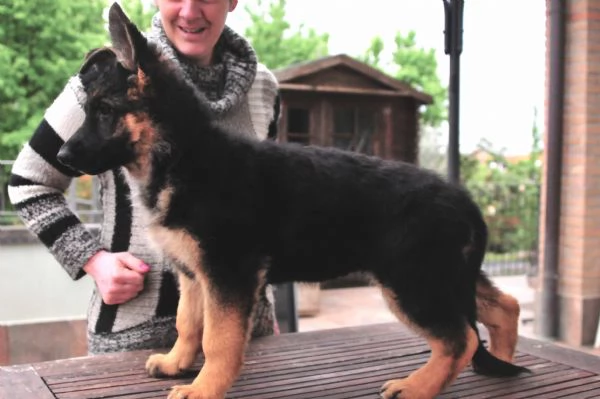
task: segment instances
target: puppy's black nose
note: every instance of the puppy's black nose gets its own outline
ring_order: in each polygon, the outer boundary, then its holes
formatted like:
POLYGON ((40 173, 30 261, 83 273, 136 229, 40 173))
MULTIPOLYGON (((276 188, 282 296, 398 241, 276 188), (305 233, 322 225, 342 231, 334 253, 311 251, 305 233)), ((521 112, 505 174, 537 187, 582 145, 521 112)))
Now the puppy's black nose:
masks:
POLYGON ((57 158, 59 162, 66 166, 72 166, 72 163, 74 159, 74 154, 68 146, 63 145, 60 149, 57 155, 57 158))

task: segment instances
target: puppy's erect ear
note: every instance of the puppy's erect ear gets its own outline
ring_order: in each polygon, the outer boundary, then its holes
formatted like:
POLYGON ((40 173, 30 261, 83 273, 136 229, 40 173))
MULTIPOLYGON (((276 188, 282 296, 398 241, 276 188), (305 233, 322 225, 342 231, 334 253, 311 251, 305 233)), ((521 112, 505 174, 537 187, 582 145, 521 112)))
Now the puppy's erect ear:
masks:
POLYGON ((112 49, 107 47, 103 47, 92 50, 87 53, 84 61, 80 69, 79 73, 82 74, 86 73, 89 69, 89 68, 95 64, 107 61, 116 58, 116 53, 112 49))
POLYGON ((113 46, 118 56, 118 60, 123 67, 131 71, 136 71, 138 66, 138 53, 142 46, 146 45, 146 40, 137 28, 129 19, 116 1, 110 8, 108 17, 109 23, 109 30, 113 46))

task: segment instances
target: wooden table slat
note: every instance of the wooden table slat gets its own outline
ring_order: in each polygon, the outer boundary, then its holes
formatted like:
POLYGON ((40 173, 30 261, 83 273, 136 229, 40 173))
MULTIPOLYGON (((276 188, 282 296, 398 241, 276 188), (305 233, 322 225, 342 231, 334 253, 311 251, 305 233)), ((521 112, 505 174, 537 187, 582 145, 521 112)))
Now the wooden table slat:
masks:
MULTIPOLYGON (((310 392, 312 387, 316 387, 317 392, 325 388, 332 388, 341 381, 352 381, 358 377, 366 375, 372 376, 384 375, 377 380, 379 385, 387 379, 400 375, 404 376, 427 360, 422 355, 415 365, 408 365, 400 359, 395 364, 388 362, 380 362, 375 366, 368 367, 364 366, 353 370, 342 371, 337 367, 334 372, 327 373, 323 369, 318 374, 313 373, 302 377, 297 373, 290 373, 277 380, 269 378, 269 386, 265 388, 264 380, 250 383, 242 376, 235 388, 231 392, 230 396, 234 398, 238 395, 254 395, 261 398, 280 397, 282 391, 286 391, 283 396, 287 397, 296 393, 303 393, 310 392), (394 373, 394 366, 405 368, 403 373, 394 373), (318 386, 314 383, 318 381, 318 386)), ((111 386, 107 387, 105 382, 84 385, 77 387, 68 387, 54 390, 55 393, 60 393, 60 397, 68 398, 75 397, 85 391, 88 396, 96 396, 100 391, 107 395, 117 395, 126 391, 130 392, 139 390, 146 391, 150 386, 157 389, 177 383, 188 383, 193 379, 170 381, 166 386, 163 379, 157 383, 155 379, 147 378, 136 378, 136 387, 132 389, 130 380, 110 380, 111 386)))
POLYGON ((595 375, 586 377, 578 378, 550 385, 546 385, 542 387, 537 387, 534 391, 516 392, 511 395, 511 397, 517 399, 522 398, 541 397, 545 398, 554 397, 563 397, 565 390, 573 389, 584 390, 596 383, 600 382, 600 378, 595 375))
POLYGON ((21 365, 23 366, 5 367, 0 367, 0 398, 5 399, 13 398, 24 399, 51 399, 55 397, 50 390, 33 367, 29 365, 21 365))
POLYGON ((575 389, 571 393, 558 396, 561 399, 596 399, 600 398, 600 388, 595 387, 589 390, 587 389, 587 385, 580 390, 575 389))
POLYGON ((592 375, 587 372, 579 370, 560 370, 541 375, 534 375, 524 378, 510 378, 495 382, 485 387, 467 390, 470 399, 484 399, 496 397, 502 397, 508 394, 515 395, 519 392, 527 391, 529 395, 535 393, 535 389, 545 385, 547 386, 556 384, 562 382, 584 377, 592 375))
POLYGON ((102 354, 103 362, 97 362, 97 356, 84 357, 42 362, 35 364, 35 368, 41 375, 50 377, 53 376, 61 377, 73 373, 73 370, 77 370, 77 373, 84 373, 88 372, 95 373, 110 370, 125 370, 137 367, 140 362, 144 363, 151 353, 157 353, 162 351, 155 351, 146 350, 142 351, 129 352, 125 357, 123 353, 102 354), (111 364, 111 368, 106 368, 105 364, 111 364))
MULTIPOLYGON (((323 350, 312 355, 307 355, 301 351, 295 351, 293 358, 295 366, 304 365, 321 365, 325 367, 343 361, 350 363, 354 361, 363 361, 370 358, 382 359, 417 354, 429 353, 428 347, 421 341, 416 344, 402 346, 398 345, 391 349, 374 346, 352 351, 350 356, 347 347, 342 350, 323 350)), ((137 360, 137 364, 129 364, 125 367, 98 374, 98 370, 87 367, 84 371, 70 369, 70 373, 57 376, 53 372, 51 377, 46 377, 47 382, 54 385, 78 379, 110 378, 114 375, 125 374, 135 374, 142 371, 145 358, 137 360)), ((281 362, 293 357, 287 352, 276 358, 264 357, 251 353, 247 354, 246 365, 252 373, 267 372, 280 369, 281 362)), ((195 368, 199 370, 201 363, 195 363, 195 368)))
MULTIPOLYGON (((369 348, 379 349, 379 351, 384 351, 381 342, 388 342, 402 348, 403 351, 420 351, 429 349, 426 344, 421 338, 413 336, 390 336, 386 333, 379 336, 384 340, 373 342, 373 337, 367 340, 361 341, 354 340, 351 344, 346 341, 337 341, 333 344, 325 346, 321 343, 320 347, 309 344, 308 349, 301 343, 279 350, 256 350, 256 346, 263 348, 263 342, 267 341, 272 348, 271 337, 264 338, 257 340, 257 346, 254 342, 247 354, 247 363, 255 360, 249 360, 256 356, 262 364, 267 364, 271 361, 279 362, 283 359, 293 357, 297 360, 304 359, 315 359, 315 355, 321 358, 328 354, 347 354, 349 349, 360 347, 362 351, 369 351, 369 348)), ((36 368, 48 378, 70 379, 75 363, 78 367, 77 375, 95 375, 106 370, 102 364, 88 360, 94 358, 85 358, 83 359, 71 359, 40 363, 36 368)), ((102 355, 106 357, 106 361, 110 362, 116 358, 120 361, 110 371, 115 372, 125 372, 139 367, 140 362, 144 363, 149 355, 156 352, 165 352, 165 349, 160 351, 140 351, 123 361, 122 356, 118 354, 102 355)), ((288 334, 279 337, 289 339, 288 334)), ((360 352, 356 352, 358 356, 362 356, 360 352)), ((199 367, 200 362, 195 367, 199 367)))
MULTIPOLYGON (((468 390, 472 392, 481 387, 485 387, 486 389, 490 389, 497 385, 502 386, 506 385, 507 379, 482 377, 471 370, 468 370, 461 374, 457 380, 450 387, 446 389, 445 394, 451 395, 468 390)), ((540 376, 557 372, 562 372, 569 370, 568 366, 551 363, 544 363, 537 366, 544 366, 542 367, 536 367, 535 375, 540 376)), ((509 380, 516 381, 520 379, 530 378, 526 375, 520 375, 509 380)))
MULTIPOLYGON (((244 371, 227 396, 232 399, 376 399, 381 384, 388 380, 404 377, 425 363, 431 354, 426 342, 398 323, 384 324, 269 337, 254 340, 248 349, 244 371)), ((0 369, 0 398, 39 399, 53 398, 64 399, 120 398, 137 399, 165 398, 171 386, 192 381, 204 361, 201 355, 195 365, 196 370, 183 377, 171 379, 155 379, 147 376, 144 369, 145 360, 154 351, 140 351, 130 353, 73 359, 0 369), (19 381, 35 394, 17 391, 13 381, 19 381)), ((491 378, 475 374, 471 368, 467 368, 439 398, 527 398, 600 397, 600 360, 595 356, 561 347, 556 344, 521 338, 515 362, 530 368, 532 373, 508 379, 491 378)))
POLYGON ((551 342, 545 342, 524 337, 520 337, 518 347, 519 351, 527 353, 547 359, 569 365, 573 367, 597 373, 600 371, 600 357, 590 354, 586 352, 571 348, 567 348, 551 342))
POLYGON ((549 399, 563 398, 567 398, 571 396, 577 394, 580 398, 587 394, 591 394, 595 393, 596 397, 600 397, 600 381, 599 381, 593 377, 586 381, 580 381, 584 384, 578 384, 573 386, 573 387, 556 390, 549 392, 542 393, 531 397, 549 399))

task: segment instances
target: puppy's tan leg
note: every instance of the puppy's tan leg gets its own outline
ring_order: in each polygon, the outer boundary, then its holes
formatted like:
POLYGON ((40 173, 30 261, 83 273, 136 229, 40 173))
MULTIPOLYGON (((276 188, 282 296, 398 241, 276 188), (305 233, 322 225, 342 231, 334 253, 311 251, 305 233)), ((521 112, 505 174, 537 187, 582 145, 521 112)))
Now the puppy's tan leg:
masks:
POLYGON ((228 298, 228 301, 219 301, 223 296, 208 285, 205 288, 204 304, 205 308, 204 331, 202 346, 205 357, 205 362, 199 374, 190 385, 174 386, 168 398, 173 399, 222 399, 238 377, 242 367, 245 350, 250 334, 251 321, 260 287, 257 287, 254 296, 237 299, 228 298))
POLYGON ((154 377, 167 376, 174 376, 187 369, 192 365, 201 347, 203 331, 203 309, 204 305, 202 285, 197 276, 191 278, 178 272, 180 285, 180 298, 177 311, 176 327, 178 333, 178 337, 171 351, 167 354, 157 354, 150 356, 146 364, 146 369, 150 375, 154 377))
POLYGON ((518 338, 518 329, 520 306, 517 300, 513 297, 502 292, 490 282, 486 279, 480 279, 477 284, 477 314, 478 320, 484 324, 489 331, 490 339, 490 344, 489 351, 495 356, 500 359, 508 362, 512 362, 518 338))
POLYGON ((478 346, 478 340, 475 331, 469 327, 465 327, 466 345, 462 350, 456 347, 455 343, 433 338, 427 339, 432 351, 431 357, 426 364, 411 374, 407 378, 389 381, 384 384, 381 391, 381 396, 386 399, 431 399, 436 397, 442 390, 453 382, 461 371, 469 364, 478 346))
POLYGON ((453 382, 459 374, 471 361, 479 343, 477 333, 469 326, 465 324, 464 335, 453 340, 433 337, 412 323, 408 317, 399 307, 394 295, 391 291, 384 289, 383 294, 390 308, 399 320, 408 325, 426 337, 427 341, 431 348, 431 355, 427 363, 404 379, 391 380, 385 383, 381 390, 381 397, 385 399, 431 399, 436 397, 442 390, 453 382))

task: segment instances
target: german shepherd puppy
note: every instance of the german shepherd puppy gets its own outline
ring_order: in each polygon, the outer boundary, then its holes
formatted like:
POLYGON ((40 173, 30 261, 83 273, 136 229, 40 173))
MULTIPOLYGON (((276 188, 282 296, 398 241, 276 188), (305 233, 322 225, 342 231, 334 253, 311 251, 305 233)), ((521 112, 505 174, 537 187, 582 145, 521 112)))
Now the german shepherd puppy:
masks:
POLYGON ((177 317, 178 339, 169 353, 150 356, 145 367, 151 376, 173 376, 190 367, 201 349, 206 362, 191 385, 175 386, 168 398, 222 399, 240 373, 257 296, 265 284, 298 281, 318 282, 358 271, 370 273, 378 283, 393 313, 427 339, 432 351, 428 363, 405 378, 386 382, 380 391, 383 398, 435 398, 471 361, 476 371, 487 375, 513 376, 527 369, 511 364, 516 345, 519 306, 516 300, 496 289, 481 270, 488 234, 480 211, 465 190, 411 164, 387 161, 339 150, 253 140, 219 129, 214 124, 198 90, 185 83, 179 72, 132 24, 116 3, 109 11, 109 26, 113 47, 97 50, 87 57, 79 73, 87 95, 85 123, 61 148, 57 159, 76 170, 93 175, 123 165, 151 219, 150 236, 178 265, 181 294, 177 317), (490 331, 490 349, 486 349, 479 337, 476 321, 480 320, 490 331))

